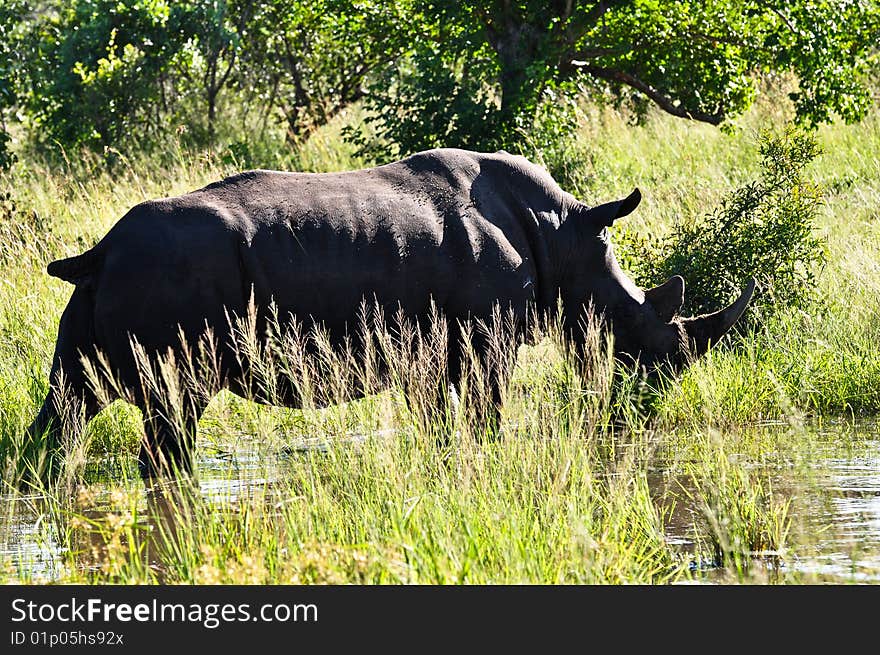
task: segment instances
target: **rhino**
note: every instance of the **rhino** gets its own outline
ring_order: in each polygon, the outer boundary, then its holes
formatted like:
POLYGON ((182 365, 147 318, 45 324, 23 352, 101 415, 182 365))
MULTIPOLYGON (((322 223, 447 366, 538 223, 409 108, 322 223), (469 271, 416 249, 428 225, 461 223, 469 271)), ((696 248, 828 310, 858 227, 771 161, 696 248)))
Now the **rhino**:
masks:
MULTIPOLYGON (((607 228, 636 209, 642 196, 637 188, 625 198, 590 207, 563 190, 543 167, 507 152, 481 153, 458 149, 434 149, 374 168, 336 173, 311 173, 250 170, 180 196, 142 202, 127 212, 94 247, 79 255, 51 262, 46 272, 76 286, 59 322, 48 394, 29 431, 57 443, 63 402, 79 401, 86 421, 103 409, 85 370, 89 358, 100 357, 144 413, 144 436, 137 464, 145 480, 176 470, 191 471, 196 426, 210 397, 185 397, 182 423, 150 410, 149 394, 141 388, 133 341, 147 353, 181 353, 208 330, 218 341, 219 387, 246 395, 247 362, 229 353, 233 317, 255 311, 265 332, 267 312, 322 327, 337 346, 346 340, 366 299, 382 309, 422 321, 438 310, 452 326, 468 320, 487 320, 499 305, 509 311, 515 325, 526 326, 529 316, 561 309, 565 335, 573 347, 584 346, 582 323, 586 312, 595 311, 613 338, 615 354, 651 368, 666 362, 679 368, 720 340, 745 311, 756 285, 751 279, 736 301, 715 313, 685 319, 678 316, 684 300, 684 280, 677 275, 655 288, 643 291, 619 268, 607 228)), ((461 372, 461 335, 451 330, 445 365, 452 384, 461 372)), ((500 373, 490 383, 497 403, 504 380, 500 373)), ((300 400, 292 393, 279 402, 295 408, 300 400)))

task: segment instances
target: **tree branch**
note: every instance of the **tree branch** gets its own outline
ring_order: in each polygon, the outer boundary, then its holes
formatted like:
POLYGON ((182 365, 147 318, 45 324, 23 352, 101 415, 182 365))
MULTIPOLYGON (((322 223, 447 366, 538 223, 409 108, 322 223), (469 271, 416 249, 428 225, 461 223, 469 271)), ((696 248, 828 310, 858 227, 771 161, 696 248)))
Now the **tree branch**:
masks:
POLYGON ((568 46, 573 46, 590 28, 594 26, 613 5, 619 4, 620 0, 598 0, 586 14, 578 16, 572 2, 567 2, 565 9, 561 12, 560 20, 556 22, 553 32, 563 39, 568 46))
POLYGON ((220 81, 218 85, 218 90, 225 86, 235 65, 237 58, 237 50, 233 48, 230 57, 228 66, 225 72, 222 76, 220 81))
POLYGON ((795 28, 795 27, 785 15, 776 7, 770 6, 769 10, 778 16, 789 30, 794 34, 801 37, 801 32, 795 28))
POLYGON ((586 62, 582 60, 593 59, 603 57, 613 57, 629 53, 640 48, 634 44, 628 44, 620 47, 602 47, 584 48, 566 57, 566 59, 576 67, 583 67, 586 62))
POLYGON ((725 119, 724 112, 708 113, 696 110, 689 110, 683 106, 674 104, 674 100, 657 89, 624 71, 605 68, 589 65, 579 67, 584 71, 598 78, 624 84, 644 94, 662 109, 672 115, 708 123, 714 125, 718 125, 725 119))

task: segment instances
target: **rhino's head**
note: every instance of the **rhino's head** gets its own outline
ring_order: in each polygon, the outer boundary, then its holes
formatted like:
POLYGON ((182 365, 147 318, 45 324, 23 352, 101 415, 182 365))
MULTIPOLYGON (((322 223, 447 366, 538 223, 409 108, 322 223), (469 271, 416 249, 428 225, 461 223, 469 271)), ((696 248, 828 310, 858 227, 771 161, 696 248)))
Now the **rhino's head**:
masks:
MULTIPOLYGON (((613 331, 616 355, 637 361, 651 369, 665 361, 678 368, 707 351, 711 344, 717 343, 742 315, 755 289, 754 279, 749 281, 737 300, 727 307, 714 313, 688 318, 678 316, 684 302, 685 284, 681 276, 675 275, 658 287, 643 291, 622 271, 615 257, 608 230, 615 220, 633 212, 641 200, 641 193, 637 189, 624 199, 589 208, 583 205, 573 208, 559 231, 562 238, 569 246, 565 258, 570 264, 560 285, 564 306, 582 308, 589 304, 600 314, 613 331)), ((572 328, 575 316, 566 311, 566 320, 572 328)))

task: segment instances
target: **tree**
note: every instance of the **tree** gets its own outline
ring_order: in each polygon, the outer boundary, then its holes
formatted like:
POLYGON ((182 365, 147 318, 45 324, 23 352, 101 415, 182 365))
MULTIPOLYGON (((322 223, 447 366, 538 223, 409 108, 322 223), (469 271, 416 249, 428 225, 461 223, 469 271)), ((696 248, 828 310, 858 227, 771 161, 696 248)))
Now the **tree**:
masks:
POLYGON ((562 107, 585 85, 635 102, 640 109, 652 103, 677 116, 718 124, 748 107, 755 93, 755 73, 791 71, 800 83, 792 98, 801 122, 818 124, 837 114, 850 121, 862 117, 871 99, 863 77, 877 51, 880 21, 877 0, 431 0, 180 0, 39 0, 4 0, 0 7, 0 118, 12 102, 27 113, 40 138, 69 146, 132 148, 160 139, 173 121, 188 125, 191 141, 214 143, 221 95, 228 92, 244 102, 246 116, 254 104, 262 110, 265 126, 270 116, 281 116, 289 140, 300 141, 351 104, 364 99, 379 133, 398 150, 406 152, 437 145, 458 145, 481 149, 511 148, 535 127, 535 116, 544 116, 542 125, 556 124, 564 109, 546 121, 549 96, 562 107), (26 21, 18 20, 27 5, 34 5, 26 21))
POLYGON ((266 110, 279 109, 283 115, 289 140, 298 141, 306 137, 316 128, 325 124, 341 111, 365 96, 367 80, 395 60, 405 49, 412 14, 409 0, 373 2, 354 0, 311 0, 295 3, 280 1, 259 3, 250 21, 242 27, 243 56, 247 70, 243 79, 249 86, 269 90, 265 102, 266 110))
POLYGON ((65 3, 47 0, 26 41, 37 44, 27 63, 28 88, 26 107, 42 138, 68 146, 131 148, 150 144, 167 132, 172 119, 188 126, 189 140, 201 144, 215 141, 219 98, 224 89, 235 93, 248 111, 255 100, 267 116, 280 109, 291 141, 300 140, 364 95, 366 78, 394 60, 404 49, 409 0, 382 2, 351 0, 305 0, 301 2, 237 0, 191 0, 177 3, 164 0, 75 0, 65 3), (201 121, 193 111, 194 106, 204 107, 201 121))
POLYGON ((231 4, 223 0, 203 0, 193 4, 192 10, 188 15, 189 28, 187 32, 192 34, 203 61, 202 74, 203 85, 207 107, 208 132, 210 141, 214 138, 217 113, 217 101, 220 91, 229 84, 231 75, 235 69, 236 61, 241 45, 241 34, 251 15, 253 3, 245 1, 231 4))
POLYGON ((169 119, 179 107, 179 102, 195 95, 204 99, 207 140, 213 139, 219 93, 232 83, 240 43, 239 32, 249 17, 250 2, 228 2, 224 0, 195 0, 188 2, 170 2, 166 0, 78 0, 60 5, 33 23, 29 40, 37 44, 37 54, 27 63, 30 85, 28 109, 42 129, 41 133, 65 146, 116 146, 123 142, 143 144, 167 131, 169 119))
POLYGON ((799 80, 799 90, 791 96, 800 121, 813 124, 829 120, 834 113, 851 122, 863 116, 871 101, 863 79, 880 40, 880 12, 874 0, 605 0, 589 2, 566 0, 426 0, 413 32, 408 61, 373 85, 368 102, 378 115, 378 129, 405 152, 439 144, 492 149, 518 141, 522 129, 528 130, 547 89, 560 93, 585 83, 656 105, 673 115, 717 125, 749 107, 755 92, 755 72, 792 72, 799 80))
POLYGON ((169 111, 168 77, 178 73, 178 65, 191 36, 187 31, 187 3, 172 4, 161 0, 136 0, 127 3, 110 0, 79 0, 45 13, 32 24, 28 40, 36 44, 36 54, 28 63, 29 89, 27 107, 44 137, 68 146, 84 145, 109 146, 137 134, 140 141, 165 129, 163 114, 169 111))
POLYGON ((9 0, 0 6, 0 171, 8 167, 13 161, 13 156, 9 149, 10 136, 7 130, 7 112, 17 105, 18 97, 17 88, 18 84, 17 79, 19 71, 15 68, 22 63, 14 54, 20 46, 21 32, 18 27, 22 24, 26 10, 24 3, 17 0, 9 0))

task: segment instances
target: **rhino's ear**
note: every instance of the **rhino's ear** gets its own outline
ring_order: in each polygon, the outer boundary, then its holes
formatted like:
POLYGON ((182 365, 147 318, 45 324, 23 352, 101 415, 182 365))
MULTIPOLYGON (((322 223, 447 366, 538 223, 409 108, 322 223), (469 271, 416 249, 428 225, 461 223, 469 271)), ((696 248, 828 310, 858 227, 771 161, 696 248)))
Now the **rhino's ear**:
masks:
POLYGON ((641 200, 641 194, 638 188, 635 188, 632 193, 625 198, 621 200, 609 202, 598 206, 592 209, 590 213, 602 226, 611 226, 616 219, 623 217, 633 212, 637 207, 641 200))

